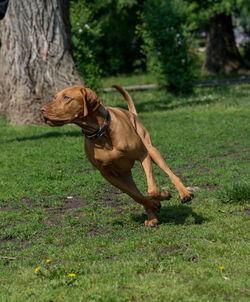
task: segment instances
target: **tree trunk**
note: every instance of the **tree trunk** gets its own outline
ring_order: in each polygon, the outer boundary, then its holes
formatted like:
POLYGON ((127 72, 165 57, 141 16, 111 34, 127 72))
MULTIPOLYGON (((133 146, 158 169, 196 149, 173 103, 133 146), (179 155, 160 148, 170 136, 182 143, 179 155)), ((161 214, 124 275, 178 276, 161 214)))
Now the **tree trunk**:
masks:
POLYGON ((1 40, 0 57, 0 112, 6 114, 12 124, 34 124, 42 122, 42 118, 39 109, 45 104, 51 101, 54 94, 66 87, 72 85, 83 85, 83 81, 76 69, 72 58, 69 16, 69 1, 63 0, 21 0, 23 1, 10 0, 6 14, 4 18, 0 23, 0 36, 1 40))
POLYGON ((211 74, 216 74, 225 73, 223 74, 242 73, 247 72, 247 68, 237 48, 234 35, 231 15, 227 15, 224 13, 220 14, 216 14, 212 17, 210 19, 206 34, 206 56, 203 68, 211 74))

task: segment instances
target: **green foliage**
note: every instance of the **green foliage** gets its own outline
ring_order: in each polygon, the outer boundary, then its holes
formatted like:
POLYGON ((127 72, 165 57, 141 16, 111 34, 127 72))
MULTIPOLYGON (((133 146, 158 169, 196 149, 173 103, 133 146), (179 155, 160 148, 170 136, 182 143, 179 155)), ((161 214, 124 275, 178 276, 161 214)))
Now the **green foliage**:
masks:
POLYGON ((96 54, 101 51, 101 46, 98 42, 102 35, 100 26, 96 19, 94 20, 92 11, 88 7, 84 1, 80 1, 76 2, 72 1, 70 10, 71 16, 72 38, 74 49, 74 57, 77 67, 82 74, 84 79, 85 83, 94 89, 97 88, 101 73, 100 63, 98 62, 96 54))
POLYGON ((216 13, 220 14, 223 13, 229 14, 236 13, 247 7, 250 8, 250 2, 247 0, 206 0, 208 1, 200 0, 184 0, 183 3, 185 5, 191 5, 193 8, 194 14, 190 15, 189 17, 190 17, 201 23, 203 23, 207 21, 210 17, 216 13))
POLYGON ((86 0, 71 1, 71 20, 73 36, 74 54, 78 67, 83 74, 92 82, 95 76, 101 73, 104 76, 120 73, 127 73, 131 72, 136 68, 141 68, 141 60, 140 45, 141 41, 136 38, 135 33, 135 27, 138 22, 137 11, 139 7, 138 1, 134 0, 116 0, 104 1, 98 0, 90 2, 86 0))
MULTIPOLYGON (((245 20, 249 19, 250 2, 246 0, 229 0, 217 1, 185 0, 181 1, 181 6, 179 0, 110 0, 106 1, 100 0, 91 1, 83 0, 72 0, 70 5, 73 44, 75 61, 87 84, 93 88, 100 87, 100 76, 107 76, 149 70, 154 70, 157 77, 162 85, 168 85, 173 92, 188 92, 192 90, 193 74, 200 75, 197 66, 193 67, 193 61, 199 61, 188 52, 190 42, 193 38, 194 30, 204 29, 210 18, 215 12, 220 13, 224 12, 231 13, 242 21, 245 13, 245 20)), ((243 47, 243 54, 246 60, 249 61, 249 44, 243 47)))
POLYGON ((166 1, 160 0, 148 0, 145 6, 145 10, 142 16, 144 22, 140 29, 138 28, 141 33, 145 43, 144 50, 147 56, 148 68, 156 73, 159 79, 160 84, 164 86, 168 86, 169 90, 175 93, 188 93, 192 91, 192 86, 194 79, 194 74, 192 73, 193 63, 191 56, 188 53, 187 31, 185 27, 185 17, 183 12, 177 2, 170 0, 166 1))

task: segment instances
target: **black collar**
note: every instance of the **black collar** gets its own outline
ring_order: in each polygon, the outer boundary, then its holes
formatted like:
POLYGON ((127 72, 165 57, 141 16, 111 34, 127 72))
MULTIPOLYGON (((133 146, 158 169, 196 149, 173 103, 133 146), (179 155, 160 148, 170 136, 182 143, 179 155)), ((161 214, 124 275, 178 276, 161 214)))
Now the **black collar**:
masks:
POLYGON ((110 123, 110 114, 108 110, 107 111, 106 109, 107 113, 106 117, 102 125, 100 125, 99 129, 91 133, 86 133, 82 128, 82 133, 84 134, 85 138, 89 139, 89 140, 93 141, 97 139, 105 134, 108 127, 110 123))

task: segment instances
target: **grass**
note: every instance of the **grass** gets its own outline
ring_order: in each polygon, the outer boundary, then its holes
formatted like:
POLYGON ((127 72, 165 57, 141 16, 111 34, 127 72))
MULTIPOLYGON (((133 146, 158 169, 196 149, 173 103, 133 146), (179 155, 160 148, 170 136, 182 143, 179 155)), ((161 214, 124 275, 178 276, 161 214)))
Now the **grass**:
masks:
MULTIPOLYGON (((155 167, 155 174, 159 187, 170 189, 173 196, 170 201, 163 202, 159 217, 161 224, 155 229, 143 227, 144 216, 143 209, 129 198, 110 185, 91 166, 84 155, 81 130, 75 126, 52 128, 45 126, 10 126, 2 116, 0 122, 0 262, 2 268, 0 276, 0 301, 249 301, 249 278, 247 264, 249 260, 249 243, 248 234, 249 208, 249 99, 250 85, 196 89, 194 94, 188 97, 175 97, 160 90, 132 93, 140 118, 151 134, 153 143, 160 151, 173 171, 181 178, 186 185, 195 189, 195 199, 188 205, 181 204, 177 193, 164 173, 155 167), (224 192, 225 199, 221 198, 220 192, 224 192), (46 259, 51 259, 51 263, 46 263, 46 259), (38 266, 40 271, 34 272, 38 266), (238 184, 244 184, 244 189, 238 184)), ((100 94, 104 104, 127 108, 119 93, 100 94)), ((136 163, 133 173, 139 188, 145 193, 146 182, 142 168, 136 163)), ((116 83, 128 81, 124 78, 116 83)))
MULTIPOLYGON (((138 74, 131 74, 130 76, 124 75, 120 75, 119 77, 119 81, 120 85, 125 86, 143 85, 150 84, 157 84, 157 80, 153 74, 151 73, 140 73, 138 74)), ((99 86, 103 88, 110 87, 111 87, 111 85, 117 82, 117 77, 115 76, 111 77, 102 78, 102 79, 99 86)))
POLYGON ((243 203, 243 205, 246 201, 250 201, 250 187, 248 183, 242 182, 237 183, 236 181, 236 183, 228 184, 219 192, 219 197, 220 197, 222 201, 227 202, 243 203))

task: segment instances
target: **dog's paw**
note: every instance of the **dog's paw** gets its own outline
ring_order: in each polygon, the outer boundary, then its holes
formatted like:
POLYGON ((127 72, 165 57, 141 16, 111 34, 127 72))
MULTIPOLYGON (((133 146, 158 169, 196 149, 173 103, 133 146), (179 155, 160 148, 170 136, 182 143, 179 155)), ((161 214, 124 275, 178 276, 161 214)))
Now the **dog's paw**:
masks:
POLYGON ((194 198, 194 194, 190 193, 191 194, 184 196, 185 197, 181 198, 181 202, 184 203, 186 203, 190 201, 194 198))
POLYGON ((156 218, 149 220, 145 220, 144 222, 145 226, 153 227, 157 226, 159 222, 157 218, 156 218))
POLYGON ((166 191, 158 191, 158 188, 157 190, 149 192, 148 190, 148 194, 150 199, 155 200, 161 201, 168 200, 172 197, 171 196, 170 192, 166 191))
POLYGON ((157 197, 156 198, 157 200, 162 201, 166 200, 170 200, 171 198, 172 197, 170 192, 166 191, 161 191, 157 197))

